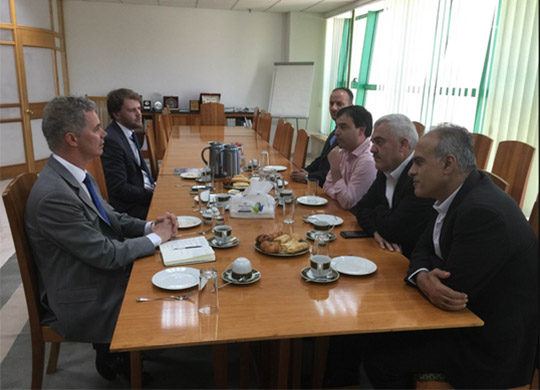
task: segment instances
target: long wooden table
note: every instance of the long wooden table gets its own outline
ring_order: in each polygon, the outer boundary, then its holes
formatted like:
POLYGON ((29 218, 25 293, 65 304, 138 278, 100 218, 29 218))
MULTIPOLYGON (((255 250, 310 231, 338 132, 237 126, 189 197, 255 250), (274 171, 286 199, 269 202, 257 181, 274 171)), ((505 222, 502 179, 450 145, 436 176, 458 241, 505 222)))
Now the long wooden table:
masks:
MULTIPOLYGON (((254 268, 261 272, 262 278, 252 285, 242 286, 231 285, 219 290, 219 313, 215 316, 201 316, 197 310, 197 297, 184 301, 160 301, 149 303, 136 303, 135 296, 159 297, 171 294, 152 285, 151 278, 155 273, 164 269, 159 252, 152 256, 135 261, 111 344, 113 351, 130 351, 132 358, 132 387, 139 387, 141 383, 140 351, 152 349, 261 340, 280 340, 286 344, 288 340, 306 337, 479 326, 484 323, 468 309, 457 312, 446 312, 431 305, 417 290, 406 285, 403 280, 408 267, 408 260, 402 255, 380 249, 373 239, 344 239, 338 235, 340 231, 359 229, 356 220, 348 211, 341 209, 336 201, 330 200, 326 206, 315 208, 298 205, 293 230, 304 235, 312 226, 302 221, 302 216, 317 210, 343 217, 344 223, 334 229, 337 238, 330 246, 331 256, 354 255, 371 259, 377 266, 377 271, 371 275, 359 277, 343 275, 336 282, 327 284, 308 283, 301 278, 300 271, 309 265, 309 254, 288 258, 271 257, 257 252, 254 247, 256 235, 273 231, 280 219, 233 219, 228 216, 227 223, 233 227, 233 235, 240 239, 239 245, 229 249, 216 249, 216 262, 192 265, 196 268, 213 267, 221 274, 233 260, 240 256, 249 258, 254 268)), ((174 130, 163 160, 148 218, 152 219, 167 211, 180 215, 197 215, 192 208, 194 202, 189 192, 190 185, 195 183, 173 174, 174 168, 193 168, 202 166, 200 152, 208 141, 239 142, 244 145, 247 159, 259 158, 262 149, 270 153, 270 164, 288 166, 284 176, 296 196, 304 195, 305 185, 290 181, 293 165, 251 129, 236 127, 215 127, 183 126, 174 130)), ((287 387, 285 368, 281 367, 277 386, 287 387)), ((190 230, 205 230, 207 226, 203 225, 190 230)), ((281 358, 288 359, 285 348, 281 358)))

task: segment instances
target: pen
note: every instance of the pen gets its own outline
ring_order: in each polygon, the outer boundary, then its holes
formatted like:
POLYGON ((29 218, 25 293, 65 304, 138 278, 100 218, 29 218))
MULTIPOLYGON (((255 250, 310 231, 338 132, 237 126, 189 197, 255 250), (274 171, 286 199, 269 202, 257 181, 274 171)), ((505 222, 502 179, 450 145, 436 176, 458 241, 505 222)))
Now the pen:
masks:
POLYGON ((174 248, 174 250, 192 249, 203 247, 200 245, 195 245, 193 246, 188 246, 181 248, 174 248))

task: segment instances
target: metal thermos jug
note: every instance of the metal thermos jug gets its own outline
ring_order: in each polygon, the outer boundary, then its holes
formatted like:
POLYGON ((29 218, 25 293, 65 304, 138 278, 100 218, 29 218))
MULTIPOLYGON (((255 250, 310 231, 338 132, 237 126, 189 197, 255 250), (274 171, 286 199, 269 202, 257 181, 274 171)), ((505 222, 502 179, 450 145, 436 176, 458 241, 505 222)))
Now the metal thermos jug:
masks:
POLYGON ((225 144, 223 152, 223 169, 222 171, 224 176, 228 176, 232 177, 240 173, 240 169, 239 148, 234 144, 225 144))
POLYGON ((210 141, 209 144, 210 146, 205 147, 201 152, 201 157, 205 165, 209 166, 213 173, 215 177, 223 177, 223 151, 224 147, 221 142, 214 141, 210 141), (205 158, 204 154, 205 150, 209 150, 209 157, 208 162, 205 158))

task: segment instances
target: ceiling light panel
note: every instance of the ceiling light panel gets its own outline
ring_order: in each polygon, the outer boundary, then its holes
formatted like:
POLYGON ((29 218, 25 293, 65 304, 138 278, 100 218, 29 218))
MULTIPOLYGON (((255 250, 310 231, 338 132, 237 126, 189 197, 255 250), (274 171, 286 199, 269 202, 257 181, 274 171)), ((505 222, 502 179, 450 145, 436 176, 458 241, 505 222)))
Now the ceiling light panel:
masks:
POLYGON ((229 10, 233 7, 236 2, 236 0, 198 0, 197 8, 218 9, 224 9, 229 10))
POLYGON ((183 7, 190 8, 195 8, 197 0, 158 0, 160 6, 166 6, 183 7))

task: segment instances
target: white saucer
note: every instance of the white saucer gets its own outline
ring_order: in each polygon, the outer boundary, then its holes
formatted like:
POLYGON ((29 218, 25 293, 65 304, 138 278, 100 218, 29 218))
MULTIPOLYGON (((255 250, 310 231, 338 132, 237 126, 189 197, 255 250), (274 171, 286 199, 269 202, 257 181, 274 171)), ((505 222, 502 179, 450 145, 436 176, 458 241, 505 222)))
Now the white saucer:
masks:
POLYGON ((298 203, 309 206, 320 206, 325 205, 329 202, 326 198, 315 196, 302 196, 297 199, 298 203))
POLYGON ((209 245, 215 248, 222 249, 230 248, 235 246, 239 244, 239 239, 235 237, 230 237, 229 241, 224 245, 220 245, 216 243, 215 238, 216 237, 213 237, 208 239, 209 245))
POLYGON ((189 228, 197 226, 199 226, 202 222, 200 218, 193 216, 179 216, 177 217, 178 223, 178 228, 181 229, 189 228))
POLYGON ((302 269, 301 274, 302 278, 310 282, 321 283, 330 283, 335 281, 339 279, 340 273, 335 270, 331 268, 329 273, 327 277, 326 278, 316 277, 312 274, 311 269, 310 267, 305 267, 307 268, 302 269))
POLYGON ((192 172, 184 172, 179 175, 184 179, 189 179, 194 180, 200 178, 200 173, 192 172))
POLYGON ((351 256, 340 256, 332 259, 331 262, 331 267, 335 270, 341 273, 355 276, 368 275, 375 272, 377 268, 376 264, 369 260, 361 257, 351 256))
POLYGON ((275 170, 276 172, 280 172, 288 170, 286 166, 276 165, 268 165, 264 167, 263 166, 263 170, 265 168, 269 168, 275 170))
POLYGON ((311 215, 307 218, 307 222, 314 224, 315 222, 319 221, 326 222, 330 225, 337 226, 341 225, 344 222, 343 219, 337 216, 326 214, 313 214, 315 215, 311 215))
POLYGON ((232 278, 232 269, 228 269, 223 272, 222 277, 225 282, 233 284, 241 285, 245 285, 254 283, 260 279, 261 277, 261 273, 257 270, 253 268, 251 276, 248 279, 240 281, 236 279, 232 278))

